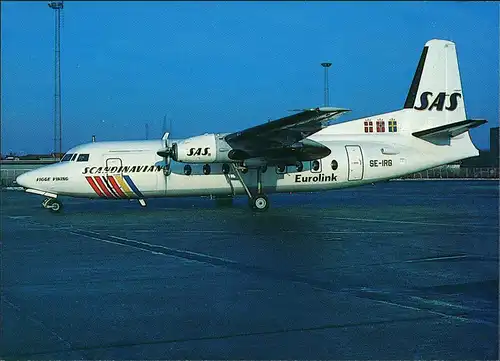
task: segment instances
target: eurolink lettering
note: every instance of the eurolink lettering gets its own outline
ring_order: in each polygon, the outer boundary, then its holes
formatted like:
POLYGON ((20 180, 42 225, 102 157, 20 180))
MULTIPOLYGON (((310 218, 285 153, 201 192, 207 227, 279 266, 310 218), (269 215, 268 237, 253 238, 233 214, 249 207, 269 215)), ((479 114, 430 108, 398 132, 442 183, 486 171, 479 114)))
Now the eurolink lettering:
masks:
POLYGON ((308 183, 312 182, 315 183, 326 182, 337 181, 337 176, 332 173, 330 177, 324 174, 314 175, 316 176, 311 176, 295 175, 295 183, 308 183))

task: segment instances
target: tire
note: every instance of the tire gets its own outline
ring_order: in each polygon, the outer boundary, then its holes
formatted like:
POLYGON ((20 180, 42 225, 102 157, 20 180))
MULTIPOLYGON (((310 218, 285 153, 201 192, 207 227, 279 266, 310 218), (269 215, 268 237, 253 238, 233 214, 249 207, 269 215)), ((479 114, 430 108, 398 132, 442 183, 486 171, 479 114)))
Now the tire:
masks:
POLYGON ((55 200, 48 206, 51 212, 56 213, 60 212, 60 211, 62 208, 62 203, 56 200, 55 200))
POLYGON ((252 207, 255 211, 262 212, 267 211, 269 207, 269 202, 268 197, 263 194, 261 194, 254 197, 253 198, 251 204, 252 202, 252 207))

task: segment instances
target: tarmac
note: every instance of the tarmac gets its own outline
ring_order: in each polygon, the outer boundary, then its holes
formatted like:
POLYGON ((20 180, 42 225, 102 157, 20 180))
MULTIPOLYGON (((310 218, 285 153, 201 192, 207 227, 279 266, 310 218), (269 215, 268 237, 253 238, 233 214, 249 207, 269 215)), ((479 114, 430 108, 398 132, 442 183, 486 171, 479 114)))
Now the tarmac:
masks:
POLYGON ((42 197, 17 191, 1 191, 1 314, 0 359, 417 359, 498 359, 498 322, 499 242, 498 181, 388 182, 356 188, 319 193, 270 195, 271 207, 267 213, 253 213, 242 196, 231 206, 219 207, 214 200, 199 198, 150 200, 147 208, 141 208, 137 202, 63 198, 64 210, 57 215, 41 208, 42 197))

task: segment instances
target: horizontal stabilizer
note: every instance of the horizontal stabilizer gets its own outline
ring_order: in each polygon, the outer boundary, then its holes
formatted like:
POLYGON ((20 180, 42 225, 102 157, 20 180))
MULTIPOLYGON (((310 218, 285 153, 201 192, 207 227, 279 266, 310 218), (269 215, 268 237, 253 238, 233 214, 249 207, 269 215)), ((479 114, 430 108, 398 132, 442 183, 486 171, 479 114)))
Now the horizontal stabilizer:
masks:
POLYGON ((487 122, 487 121, 483 119, 478 119, 474 120, 465 120, 436 127, 420 131, 414 132, 411 134, 414 136, 425 140, 434 143, 437 141, 448 140, 451 138, 461 134, 471 129, 479 126, 487 122))

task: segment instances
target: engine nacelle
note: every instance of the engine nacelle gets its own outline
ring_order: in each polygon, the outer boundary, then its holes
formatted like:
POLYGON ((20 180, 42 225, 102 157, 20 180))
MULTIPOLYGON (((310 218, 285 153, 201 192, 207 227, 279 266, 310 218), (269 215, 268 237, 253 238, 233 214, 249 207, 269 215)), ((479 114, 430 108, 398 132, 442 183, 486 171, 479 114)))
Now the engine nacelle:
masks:
POLYGON ((206 134, 193 137, 172 144, 172 159, 178 162, 187 163, 203 163, 226 162, 235 162, 228 157, 228 153, 233 149, 225 142, 224 137, 227 134, 206 134))

